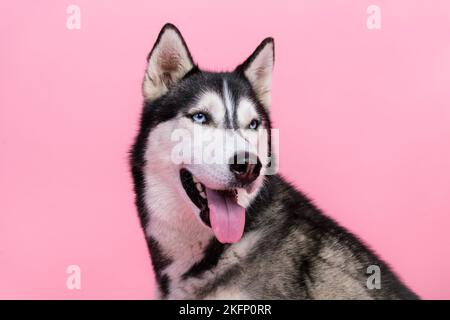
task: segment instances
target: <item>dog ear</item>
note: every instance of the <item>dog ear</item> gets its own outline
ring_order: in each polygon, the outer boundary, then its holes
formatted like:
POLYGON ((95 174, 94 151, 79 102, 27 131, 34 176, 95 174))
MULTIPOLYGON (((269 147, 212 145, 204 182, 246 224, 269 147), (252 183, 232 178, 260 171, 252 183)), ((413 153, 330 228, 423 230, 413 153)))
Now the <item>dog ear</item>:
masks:
POLYGON ((236 72, 241 73, 251 84, 259 100, 265 108, 269 109, 271 102, 271 84, 274 61, 274 39, 269 37, 262 41, 258 47, 246 61, 236 68, 236 72))
POLYGON ((182 78, 194 67, 194 63, 192 57, 180 32, 174 25, 168 23, 161 29, 156 42, 147 59, 148 63, 143 83, 143 93, 145 100, 152 101, 158 98, 167 92, 171 86, 182 78))

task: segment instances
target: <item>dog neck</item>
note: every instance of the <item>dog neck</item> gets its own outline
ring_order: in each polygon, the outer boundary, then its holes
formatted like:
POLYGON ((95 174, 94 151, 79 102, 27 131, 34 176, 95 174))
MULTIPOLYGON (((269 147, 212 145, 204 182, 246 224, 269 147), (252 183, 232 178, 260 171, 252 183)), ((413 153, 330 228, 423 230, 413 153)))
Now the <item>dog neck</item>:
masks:
MULTIPOLYGON (((153 265, 155 266, 156 277, 159 283, 163 279, 170 282, 170 287, 179 287, 176 285, 183 280, 183 275, 196 263, 202 260, 205 254, 205 250, 213 237, 213 234, 211 229, 203 225, 178 193, 174 191, 174 185, 175 181, 169 181, 156 174, 146 174, 145 202, 149 213, 149 221, 146 227, 146 235, 149 242, 153 265)), ((160 296, 164 297, 167 292, 159 292, 160 296)), ((161 287, 159 291, 164 291, 161 287)))

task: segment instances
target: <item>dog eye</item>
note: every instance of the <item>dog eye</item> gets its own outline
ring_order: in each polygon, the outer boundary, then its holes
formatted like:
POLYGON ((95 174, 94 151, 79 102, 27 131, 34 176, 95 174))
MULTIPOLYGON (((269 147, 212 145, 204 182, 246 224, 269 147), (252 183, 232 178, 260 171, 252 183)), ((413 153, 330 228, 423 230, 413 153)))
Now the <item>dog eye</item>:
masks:
POLYGON ((207 118, 206 114, 199 112, 192 115, 192 119, 194 122, 202 124, 207 122, 208 118, 207 118))
POLYGON ((250 122, 249 127, 250 129, 255 130, 257 129, 259 125, 259 121, 255 119, 254 119, 250 122))

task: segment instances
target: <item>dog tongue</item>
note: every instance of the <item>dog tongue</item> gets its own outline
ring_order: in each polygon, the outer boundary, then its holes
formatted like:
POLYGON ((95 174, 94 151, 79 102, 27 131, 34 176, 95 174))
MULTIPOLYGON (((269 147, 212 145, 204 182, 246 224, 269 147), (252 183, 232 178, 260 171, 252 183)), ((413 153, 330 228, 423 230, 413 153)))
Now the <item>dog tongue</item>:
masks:
POLYGON ((244 231, 245 219, 245 209, 237 204, 236 200, 212 189, 206 188, 208 203, 210 214, 210 220, 213 231, 217 239, 222 243, 234 243, 240 240, 244 231))

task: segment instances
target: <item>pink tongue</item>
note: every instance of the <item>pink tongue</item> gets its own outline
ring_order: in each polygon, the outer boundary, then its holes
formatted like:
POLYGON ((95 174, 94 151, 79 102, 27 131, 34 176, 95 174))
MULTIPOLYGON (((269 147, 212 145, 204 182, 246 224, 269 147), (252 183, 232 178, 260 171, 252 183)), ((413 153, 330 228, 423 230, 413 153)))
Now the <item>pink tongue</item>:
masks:
POLYGON ((213 231, 217 239, 222 243, 234 243, 240 240, 244 231, 245 219, 245 209, 237 204, 233 199, 227 197, 212 189, 206 188, 206 191, 210 213, 210 220, 213 231))

